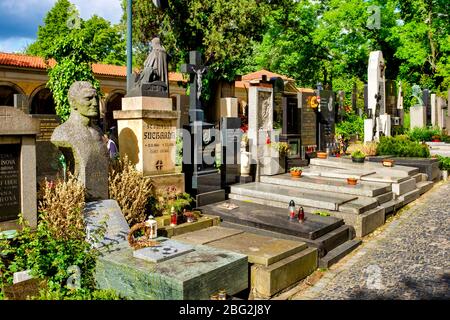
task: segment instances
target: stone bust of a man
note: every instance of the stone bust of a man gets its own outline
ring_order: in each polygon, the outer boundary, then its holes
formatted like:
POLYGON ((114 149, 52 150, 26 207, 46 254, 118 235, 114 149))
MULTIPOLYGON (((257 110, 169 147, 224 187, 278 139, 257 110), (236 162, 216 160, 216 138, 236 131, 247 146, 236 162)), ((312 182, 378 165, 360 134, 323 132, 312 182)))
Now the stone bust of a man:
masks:
POLYGON ((75 175, 80 182, 86 187, 88 199, 108 199, 108 152, 105 144, 102 138, 102 133, 99 127, 94 123, 99 113, 97 92, 90 82, 82 81, 76 81, 69 89, 68 96, 71 112, 68 120, 54 130, 51 139, 52 143, 56 145, 64 155, 68 163, 68 167, 75 175))

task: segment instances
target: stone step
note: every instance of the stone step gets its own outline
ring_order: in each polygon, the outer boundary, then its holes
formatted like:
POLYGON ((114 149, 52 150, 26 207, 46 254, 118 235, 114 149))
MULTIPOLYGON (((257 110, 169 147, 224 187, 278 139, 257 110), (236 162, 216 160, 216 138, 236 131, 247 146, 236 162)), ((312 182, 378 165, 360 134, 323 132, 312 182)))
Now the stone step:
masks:
POLYGON ((330 211, 330 214, 335 217, 344 219, 345 224, 353 226, 355 230, 356 237, 362 237, 372 232, 377 228, 384 224, 385 220, 385 208, 381 206, 377 207, 361 214, 356 214, 352 212, 346 212, 330 211))
POLYGON ((338 211, 351 212, 358 214, 361 214, 377 207, 378 206, 378 202, 376 198, 362 197, 358 197, 357 199, 347 202, 343 204, 338 206, 338 211))
POLYGON ((385 210, 385 213, 386 215, 393 212, 397 211, 399 209, 403 206, 403 201, 399 199, 394 199, 392 200, 387 202, 380 205, 381 208, 382 206, 385 210))
POLYGON ((329 268, 329 267, 337 262, 349 253, 358 247, 362 242, 360 239, 354 239, 352 240, 346 241, 346 242, 340 245, 331 251, 325 256, 319 259, 319 268, 329 268))
POLYGON ((309 167, 304 169, 304 175, 309 176, 317 176, 331 178, 346 179, 350 177, 360 180, 363 176, 367 176, 375 174, 376 172, 372 170, 362 170, 354 169, 352 170, 335 168, 319 166, 315 165, 310 165, 309 167))
POLYGON ((408 179, 408 180, 398 183, 393 183, 392 186, 392 191, 395 195, 399 196, 407 193, 416 189, 416 180, 414 179, 408 179))
POLYGON ((231 186, 231 194, 250 197, 254 198, 267 199, 286 203, 287 206, 292 199, 298 206, 307 206, 330 210, 338 210, 340 205, 356 199, 357 197, 354 196, 322 191, 307 191, 293 187, 285 186, 275 186, 270 184, 260 183, 250 183, 248 184, 231 186))
POLYGON ((371 162, 366 161, 363 163, 353 163, 351 159, 339 158, 333 158, 323 159, 315 158, 310 161, 311 165, 327 167, 343 169, 352 170, 352 169, 374 171, 378 174, 382 174, 394 177, 409 177, 419 172, 418 168, 397 165, 391 168, 384 167, 381 163, 371 162))
POLYGON ((389 176, 382 174, 377 174, 379 173, 361 177, 362 182, 363 181, 373 182, 392 183, 400 183, 410 179, 410 177, 401 177, 389 176))
POLYGON ((378 202, 379 205, 383 204, 392 200, 394 196, 393 192, 388 192, 384 194, 379 196, 375 197, 378 202))
POLYGON ((277 262, 306 249, 307 249, 307 244, 301 241, 294 241, 275 238, 245 232, 228 237, 210 242, 206 245, 217 249, 230 251, 248 256, 248 262, 251 263, 269 266, 277 262))
POLYGON ((417 181, 415 182, 418 183, 425 181, 428 181, 428 175, 424 173, 419 173, 411 177, 413 178, 417 181))
POLYGON ((433 186, 434 185, 433 181, 424 181, 417 183, 417 187, 420 191, 420 195, 424 194, 425 193, 430 190, 433 186))
POLYGON ((314 248, 309 248, 268 266, 253 264, 251 267, 251 288, 254 298, 269 298, 275 294, 285 289, 308 276, 317 269, 318 259, 318 251, 314 248))
MULTIPOLYGON (((335 213, 339 214, 339 211, 342 211, 342 214, 346 215, 351 214, 361 214, 370 210, 377 207, 378 204, 376 199, 367 198, 365 199, 357 199, 343 206, 339 207, 338 211, 334 210, 330 210, 322 208, 303 205, 302 206, 307 213, 313 213, 317 211, 324 211, 329 212, 331 216, 340 217, 342 216, 336 215, 335 213)), ((260 198, 247 196, 243 196, 235 194, 229 194, 229 199, 253 204, 257 204, 284 209, 287 210, 288 206, 288 202, 282 201, 271 200, 270 198, 260 198)))
POLYGON ((398 197, 398 199, 402 201, 404 206, 415 200, 419 198, 420 194, 420 189, 416 189, 414 190, 409 192, 398 197))
POLYGON ((319 256, 323 256, 326 255, 335 248, 349 240, 354 239, 354 230, 352 226, 344 225, 332 231, 319 238, 315 241, 320 244, 319 250, 320 252, 319 256))
POLYGON ((261 182, 276 185, 296 187, 306 189, 333 192, 361 196, 374 197, 383 194, 388 191, 389 184, 385 184, 365 182, 352 186, 347 184, 346 180, 342 179, 313 176, 303 176, 299 178, 293 178, 289 173, 287 174, 272 176, 261 176, 261 182))

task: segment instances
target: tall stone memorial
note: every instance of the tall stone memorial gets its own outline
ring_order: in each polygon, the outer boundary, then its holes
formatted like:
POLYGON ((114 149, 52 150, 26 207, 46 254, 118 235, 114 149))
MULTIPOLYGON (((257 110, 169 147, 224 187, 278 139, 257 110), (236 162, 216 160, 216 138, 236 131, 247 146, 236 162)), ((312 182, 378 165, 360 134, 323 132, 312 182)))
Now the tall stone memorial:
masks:
POLYGON ((120 151, 122 158, 126 155, 129 159, 143 175, 152 179, 156 187, 162 189, 168 186, 176 186, 178 192, 184 192, 184 179, 182 173, 177 173, 175 167, 177 122, 180 115, 180 111, 173 111, 173 103, 169 95, 169 88, 167 62, 167 53, 161 45, 159 38, 153 38, 152 43, 152 49, 144 64, 144 69, 138 74, 134 76, 134 86, 122 100, 122 110, 114 111, 114 116, 118 124, 120 151))
POLYGON ((249 92, 249 120, 248 136, 250 143, 250 150, 252 153, 252 159, 257 163, 257 179, 259 175, 276 175, 284 172, 285 168, 283 167, 284 163, 280 163, 280 154, 272 147, 272 143, 278 142, 281 133, 281 129, 274 129, 274 105, 274 95, 273 84, 264 77, 261 81, 250 83, 249 92))
POLYGON ((391 115, 387 113, 386 106, 386 100, 385 95, 386 91, 385 84, 385 64, 382 52, 380 51, 374 51, 370 53, 368 68, 368 83, 367 92, 368 118, 364 120, 364 138, 365 142, 368 142, 379 139, 380 135, 391 136, 391 115))
POLYGON ((183 142, 183 169, 186 179, 185 181, 186 191, 196 197, 197 206, 201 206, 220 201, 225 200, 225 191, 221 187, 221 175, 215 167, 216 147, 220 140, 220 136, 212 123, 204 122, 204 110, 201 103, 202 83, 203 76, 207 71, 207 67, 202 64, 200 52, 195 51, 191 51, 189 55, 189 63, 181 65, 181 72, 186 73, 190 75, 190 92, 189 125, 184 127, 183 142))
POLYGON ((412 88, 412 95, 415 99, 417 103, 410 107, 410 128, 413 129, 417 127, 420 128, 426 127, 427 123, 427 118, 426 107, 423 100, 423 94, 418 85, 414 85, 412 88))
POLYGON ((4 230, 15 229, 18 227, 17 222, 18 216, 21 212, 25 220, 28 221, 31 227, 36 227, 37 223, 36 176, 36 137, 39 132, 40 122, 31 117, 18 109, 7 106, 0 106, 0 231, 4 230))

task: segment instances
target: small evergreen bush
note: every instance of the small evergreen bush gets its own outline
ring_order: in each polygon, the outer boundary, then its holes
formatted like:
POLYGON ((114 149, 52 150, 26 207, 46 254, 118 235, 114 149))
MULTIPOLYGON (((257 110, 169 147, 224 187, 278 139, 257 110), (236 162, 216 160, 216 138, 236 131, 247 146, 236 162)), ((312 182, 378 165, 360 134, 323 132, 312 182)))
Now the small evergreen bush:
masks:
POLYGON ((400 135, 393 137, 381 137, 377 149, 377 155, 389 155, 401 157, 409 157, 430 158, 430 152, 428 146, 415 141, 411 141, 408 136, 400 135))

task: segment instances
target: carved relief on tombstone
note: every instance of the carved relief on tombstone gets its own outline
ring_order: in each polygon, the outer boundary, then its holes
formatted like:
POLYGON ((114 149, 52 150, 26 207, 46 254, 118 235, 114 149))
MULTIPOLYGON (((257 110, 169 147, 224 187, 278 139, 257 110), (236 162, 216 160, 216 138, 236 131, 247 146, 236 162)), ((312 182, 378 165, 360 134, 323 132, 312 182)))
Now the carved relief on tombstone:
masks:
POLYGON ((257 94, 259 94, 259 98, 258 100, 259 104, 258 109, 259 109, 258 118, 259 129, 267 130, 271 130, 272 128, 272 108, 271 103, 272 93, 270 92, 261 91, 257 94))

